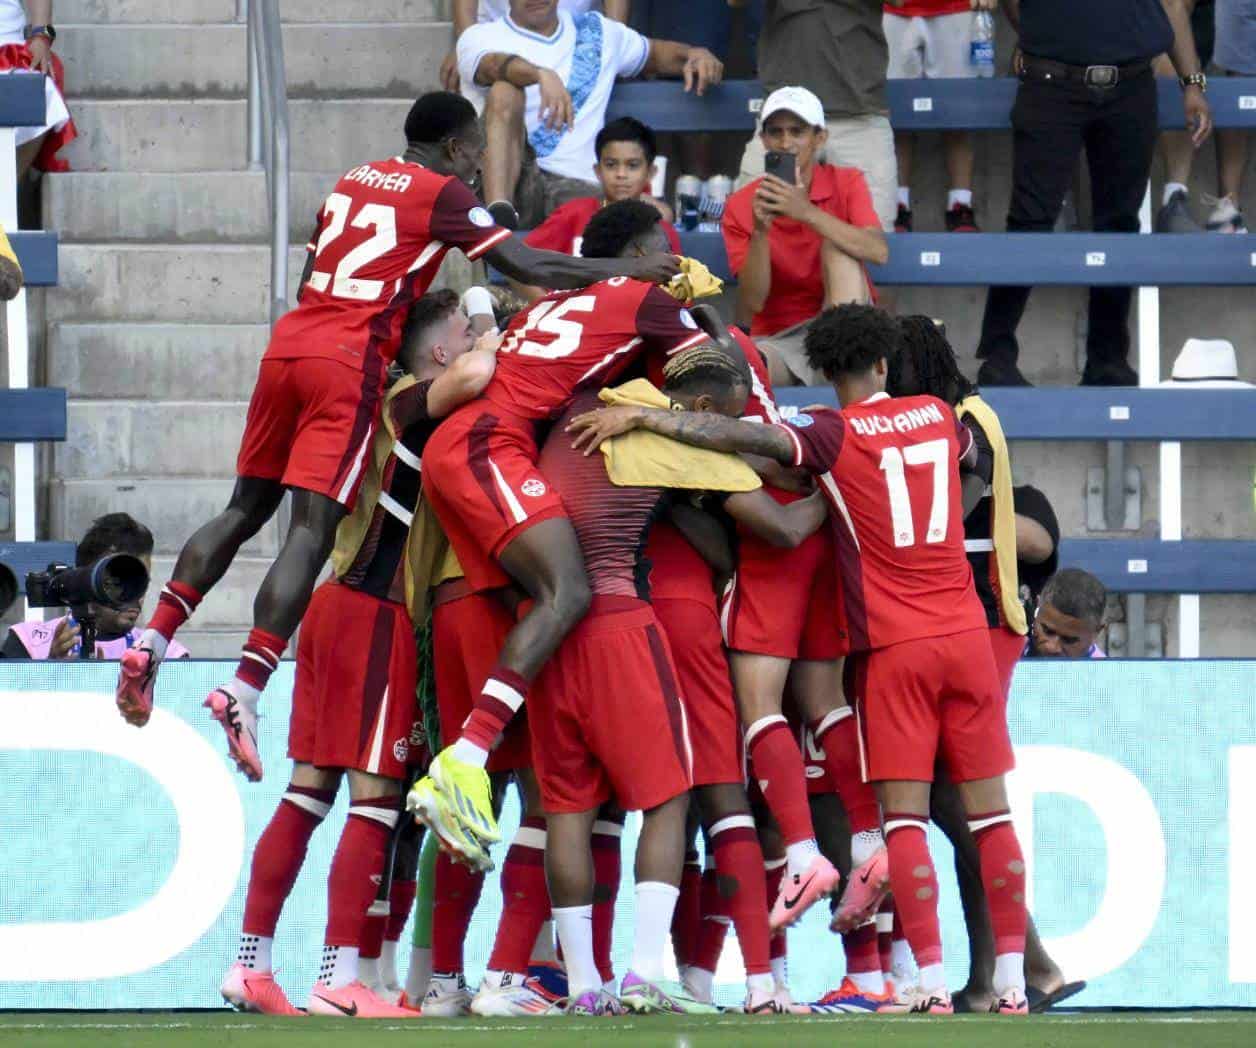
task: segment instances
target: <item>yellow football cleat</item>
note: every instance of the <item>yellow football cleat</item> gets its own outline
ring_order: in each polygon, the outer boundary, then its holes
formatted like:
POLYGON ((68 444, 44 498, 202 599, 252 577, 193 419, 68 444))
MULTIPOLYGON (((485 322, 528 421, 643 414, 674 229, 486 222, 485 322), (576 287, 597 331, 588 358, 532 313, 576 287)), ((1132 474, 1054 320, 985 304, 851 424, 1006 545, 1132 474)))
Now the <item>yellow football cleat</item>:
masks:
POLYGON ((453 858, 475 870, 490 871, 494 868, 490 856, 474 834, 468 833, 453 815, 449 801, 435 787, 430 777, 424 777, 414 784, 407 796, 407 810, 413 813, 415 818, 435 834, 442 849, 450 854, 453 858))
POLYGON ((427 773, 438 793, 442 795, 452 816, 468 833, 473 834, 484 848, 499 841, 501 836, 493 810, 489 777, 484 769, 454 757, 451 748, 445 748, 432 761, 427 773))

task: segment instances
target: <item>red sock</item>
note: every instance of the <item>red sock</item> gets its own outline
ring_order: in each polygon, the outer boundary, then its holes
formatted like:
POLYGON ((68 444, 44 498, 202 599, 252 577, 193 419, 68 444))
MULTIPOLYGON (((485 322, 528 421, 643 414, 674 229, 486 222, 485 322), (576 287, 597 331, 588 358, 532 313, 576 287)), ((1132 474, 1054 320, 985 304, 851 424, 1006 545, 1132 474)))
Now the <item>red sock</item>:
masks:
POLYGON ((503 906, 491 955, 487 966, 490 970, 508 972, 527 972, 532 952, 541 928, 550 915, 550 903, 545 875, 544 858, 546 837, 545 818, 524 818, 506 856, 501 875, 503 906))
POLYGON ((794 844, 814 837, 806 788, 805 772, 800 751, 784 716, 775 715, 757 720, 747 731, 747 744, 754 775, 786 845, 794 844))
POLYGON ((891 883, 897 913, 907 940, 920 967, 942 963, 942 952, 938 911, 938 884, 926 837, 927 819, 915 815, 886 812, 885 823, 891 883))
POLYGON ((358 947, 368 908, 377 890, 376 877, 381 874, 386 860, 388 841, 399 810, 399 797, 363 798, 351 803, 349 815, 332 861, 328 883, 328 915, 325 945, 358 947))
POLYGON ((701 914, 696 947, 690 964, 700 969, 711 972, 717 969, 730 923, 727 909, 721 896, 716 869, 712 864, 702 872, 700 895, 701 914))
POLYGON ((250 631, 240 658, 235 677, 259 691, 264 690, 271 675, 277 667, 287 643, 286 639, 256 628, 250 631))
POLYGON ((883 971, 879 952, 876 922, 873 920, 841 936, 846 960, 847 975, 879 972, 883 971))
MULTIPOLYGON (((780 889, 787 867, 786 859, 782 858, 764 861, 765 877, 765 897, 768 910, 773 906, 780 889)), ((771 935, 769 942, 769 957, 774 971, 779 963, 783 969, 783 961, 787 952, 787 933, 783 930, 771 935)))
POLYGON ((434 972, 456 973, 463 971, 463 944, 484 883, 484 874, 470 871, 466 866, 454 863, 443 850, 436 860, 433 889, 432 934, 432 966, 434 972))
POLYGON ((622 823, 601 819, 595 822, 592 843, 595 879, 592 926, 594 958, 603 982, 614 980, 614 971, 611 959, 614 913, 622 874, 621 863, 621 845, 622 823))
POLYGON ((202 594, 192 587, 182 582, 171 580, 162 588, 156 608, 148 624, 148 628, 160 633, 168 642, 178 630, 194 612, 202 599, 202 594))
POLYGON ((529 682, 519 674, 498 663, 487 679, 471 712, 461 729, 461 737, 487 750, 491 750, 499 737, 524 703, 529 682))
POLYGON ((1021 848, 1008 810, 970 816, 968 824, 979 849, 982 878, 994 936, 996 955, 1024 952, 1027 915, 1025 900, 1025 865, 1021 848))
POLYGON ((335 791, 322 791, 290 785, 255 847, 247 889, 242 930, 246 934, 273 938, 282 907, 291 891, 305 858, 310 837, 330 809, 335 797, 335 791))
POLYGON ((716 822, 710 829, 709 840, 714 856, 720 894, 727 914, 735 927, 747 974, 760 974, 770 971, 768 911, 763 904, 767 892, 763 858, 752 816, 747 813, 729 816, 716 822))
POLYGON ((413 880, 402 880, 394 879, 390 895, 390 912, 387 920, 384 937, 385 941, 395 942, 400 939, 413 908, 417 892, 417 882, 413 880))
POLYGON ((671 934, 676 966, 680 969, 695 963, 702 916, 701 905, 702 864, 697 850, 688 850, 685 855, 681 878, 680 891, 671 924, 671 934))
POLYGON ((810 726, 817 745, 823 750, 825 767, 834 783, 849 819, 851 834, 880 828, 880 812, 875 792, 871 784, 863 781, 857 723, 850 706, 841 706, 810 726))
POLYGON ((378 959, 381 954, 387 920, 387 916, 373 916, 368 913, 364 918, 358 942, 359 958, 364 959, 378 959))
POLYGON ((881 905, 876 918, 878 934, 878 949, 882 973, 889 973, 892 969, 892 949, 894 918, 893 900, 888 895, 881 905))

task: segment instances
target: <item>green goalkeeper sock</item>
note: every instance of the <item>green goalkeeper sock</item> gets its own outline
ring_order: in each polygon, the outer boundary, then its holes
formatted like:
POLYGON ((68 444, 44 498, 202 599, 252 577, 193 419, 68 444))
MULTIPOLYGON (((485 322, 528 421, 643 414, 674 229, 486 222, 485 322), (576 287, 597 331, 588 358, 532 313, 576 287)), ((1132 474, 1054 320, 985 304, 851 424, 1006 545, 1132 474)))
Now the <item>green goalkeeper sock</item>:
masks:
POLYGON ((432 973, 432 953, 431 949, 433 893, 435 865, 439 849, 435 835, 429 832, 425 835, 420 855, 417 879, 418 885, 415 902, 415 914, 411 953, 405 988, 408 1001, 415 1007, 421 1002, 428 989, 432 973))

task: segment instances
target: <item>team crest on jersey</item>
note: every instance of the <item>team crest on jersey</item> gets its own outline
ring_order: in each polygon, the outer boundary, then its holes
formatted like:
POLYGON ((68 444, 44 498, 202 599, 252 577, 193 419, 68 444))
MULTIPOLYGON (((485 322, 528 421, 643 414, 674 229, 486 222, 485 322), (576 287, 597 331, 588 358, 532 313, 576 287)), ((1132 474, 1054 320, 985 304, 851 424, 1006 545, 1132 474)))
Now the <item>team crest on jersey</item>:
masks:
POLYGON ((409 744, 406 738, 400 738, 395 741, 392 748, 393 756, 398 762, 403 763, 407 761, 409 754, 409 744))
POLYGON ((796 428, 806 428, 810 426, 814 423, 814 418, 810 415, 805 413, 799 412, 792 418, 788 420, 790 424, 796 428))
POLYGON ((546 491, 546 486, 541 480, 534 478, 530 478, 521 485, 521 490, 524 495, 535 498, 544 495, 546 491))
POLYGON ((682 309, 679 314, 679 318, 683 326, 693 330, 697 330, 698 326, 696 321, 688 309, 682 309))
POLYGON ((468 213, 468 219, 474 226, 487 228, 494 225, 495 221, 490 213, 484 207, 474 207, 468 213))
POLYGON ((409 746, 417 748, 426 744, 426 736, 423 722, 417 720, 412 724, 409 736, 409 746))

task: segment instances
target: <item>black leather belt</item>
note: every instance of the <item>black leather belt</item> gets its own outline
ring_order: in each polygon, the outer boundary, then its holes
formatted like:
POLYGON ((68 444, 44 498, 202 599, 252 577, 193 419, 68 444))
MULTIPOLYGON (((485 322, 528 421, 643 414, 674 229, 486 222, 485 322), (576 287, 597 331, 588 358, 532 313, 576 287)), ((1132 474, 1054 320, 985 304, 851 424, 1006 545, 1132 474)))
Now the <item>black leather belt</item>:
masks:
POLYGON ((1120 82, 1150 71, 1151 64, 1148 59, 1122 65, 1073 65, 1028 55, 1022 55, 1021 76, 1039 80, 1062 80, 1081 83, 1093 88, 1112 88, 1120 82))

